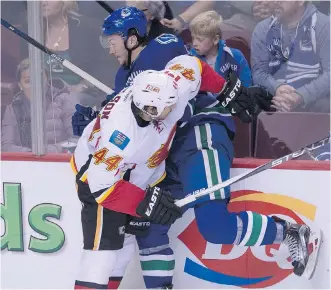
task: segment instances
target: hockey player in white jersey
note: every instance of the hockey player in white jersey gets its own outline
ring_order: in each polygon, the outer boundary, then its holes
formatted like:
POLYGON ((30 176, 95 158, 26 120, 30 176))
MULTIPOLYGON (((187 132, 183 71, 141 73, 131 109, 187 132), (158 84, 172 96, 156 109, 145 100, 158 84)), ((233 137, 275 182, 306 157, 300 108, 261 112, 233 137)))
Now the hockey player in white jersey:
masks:
POLYGON ((145 71, 136 77, 132 86, 127 88, 122 91, 100 111, 99 116, 87 126, 78 142, 71 164, 76 176, 76 181, 79 198, 83 205, 82 212, 82 222, 84 242, 84 248, 78 276, 75 283, 75 289, 98 288, 107 288, 108 279, 117 259, 117 251, 123 247, 125 228, 129 216, 140 216, 153 222, 168 225, 172 224, 181 214, 180 209, 174 205, 174 200, 169 193, 155 186, 165 177, 165 161, 176 130, 176 123, 182 116, 189 101, 196 96, 200 89, 206 90, 216 93, 221 91, 225 83, 224 79, 215 72, 206 64, 194 57, 185 55, 171 60, 163 71, 145 71))

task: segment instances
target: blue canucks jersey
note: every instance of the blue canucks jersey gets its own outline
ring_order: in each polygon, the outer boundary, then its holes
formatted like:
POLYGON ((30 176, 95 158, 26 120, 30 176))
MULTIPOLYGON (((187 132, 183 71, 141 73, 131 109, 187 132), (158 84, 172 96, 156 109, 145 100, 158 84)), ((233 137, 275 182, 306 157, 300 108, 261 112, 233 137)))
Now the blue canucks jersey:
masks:
POLYGON ((137 75, 143 71, 152 69, 153 70, 163 70, 168 62, 172 59, 178 56, 187 54, 187 51, 182 40, 174 35, 170 34, 163 34, 150 41, 148 44, 140 53, 138 57, 132 64, 130 68, 121 67, 118 71, 116 75, 115 82, 115 93, 119 93, 122 89, 132 84, 133 80, 137 75))

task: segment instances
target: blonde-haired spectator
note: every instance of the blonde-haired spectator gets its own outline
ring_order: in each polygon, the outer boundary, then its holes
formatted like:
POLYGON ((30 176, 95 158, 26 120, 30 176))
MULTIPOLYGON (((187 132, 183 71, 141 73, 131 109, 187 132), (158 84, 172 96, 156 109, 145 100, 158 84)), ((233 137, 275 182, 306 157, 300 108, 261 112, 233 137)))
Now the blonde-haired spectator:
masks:
POLYGON ((251 72, 247 61, 243 54, 237 49, 231 48, 227 46, 224 40, 222 40, 222 32, 220 28, 222 22, 222 18, 216 11, 206 11, 196 16, 191 22, 189 27, 192 37, 193 48, 191 49, 191 53, 208 63, 212 68, 226 79, 231 70, 239 77, 245 86, 251 86, 251 72))
MULTIPOLYGON (((31 151, 32 146, 31 133, 31 117, 30 102, 32 98, 30 84, 30 63, 29 59, 25 59, 17 66, 17 79, 20 90, 14 97, 12 103, 7 106, 3 119, 1 135, 2 152, 26 152, 31 151)), ((74 107, 76 102, 66 91, 63 86, 62 90, 50 87, 48 80, 48 74, 43 70, 46 110, 45 116, 46 118, 45 131, 46 129, 47 152, 62 152, 61 143, 69 139, 72 135, 71 117, 74 111, 74 107)))
POLYGON ((218 37, 218 41, 221 37, 221 28, 220 28, 223 18, 215 11, 212 10, 210 11, 203 12, 197 15, 191 22, 189 26, 190 31, 192 34, 210 37, 218 37))

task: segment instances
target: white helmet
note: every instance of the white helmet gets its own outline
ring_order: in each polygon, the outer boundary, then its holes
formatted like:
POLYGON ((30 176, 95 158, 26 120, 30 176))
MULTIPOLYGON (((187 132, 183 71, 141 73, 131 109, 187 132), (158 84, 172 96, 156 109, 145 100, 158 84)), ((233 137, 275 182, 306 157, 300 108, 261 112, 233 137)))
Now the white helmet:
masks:
POLYGON ((174 80, 174 78, 166 74, 162 71, 146 70, 134 78, 132 91, 133 93, 133 101, 136 107, 153 118, 159 117, 165 108, 169 106, 173 105, 177 102, 178 98, 177 85, 174 80), (146 106, 156 107, 158 113, 153 115, 146 111, 146 106))

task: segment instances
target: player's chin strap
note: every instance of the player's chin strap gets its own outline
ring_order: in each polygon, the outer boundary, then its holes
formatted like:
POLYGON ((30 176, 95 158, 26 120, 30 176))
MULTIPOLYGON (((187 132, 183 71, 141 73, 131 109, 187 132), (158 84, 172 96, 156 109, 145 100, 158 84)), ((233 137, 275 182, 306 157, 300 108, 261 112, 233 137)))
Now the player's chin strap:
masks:
POLYGON ((139 41, 138 44, 136 46, 130 49, 129 49, 127 44, 128 40, 128 38, 127 38, 124 43, 125 47, 125 48, 128 52, 128 55, 127 64, 123 66, 127 69, 129 69, 131 66, 132 51, 138 47, 139 45, 139 41))
POLYGON ((238 175, 219 184, 201 191, 196 194, 191 194, 184 198, 180 200, 175 201, 175 204, 180 207, 181 207, 195 201, 199 198, 208 195, 213 192, 217 191, 240 181, 272 168, 282 164, 292 159, 296 159, 304 154, 312 151, 323 146, 328 143, 330 143, 330 134, 329 136, 305 147, 299 150, 294 152, 275 160, 273 160, 256 168, 251 171, 238 175))
POLYGON ((136 49, 143 43, 146 41, 147 37, 140 37, 135 29, 131 29, 128 33, 128 35, 125 41, 124 42, 125 49, 128 51, 128 56, 127 63, 124 67, 127 69, 129 69, 131 67, 132 51, 136 49), (136 36, 137 39, 137 43, 133 48, 129 49, 128 46, 128 40, 130 36, 136 36))

